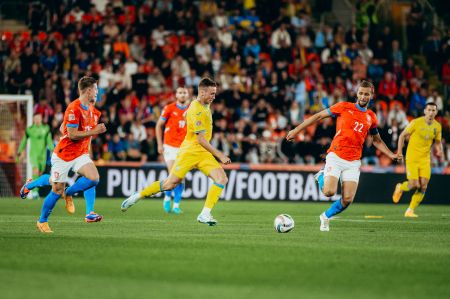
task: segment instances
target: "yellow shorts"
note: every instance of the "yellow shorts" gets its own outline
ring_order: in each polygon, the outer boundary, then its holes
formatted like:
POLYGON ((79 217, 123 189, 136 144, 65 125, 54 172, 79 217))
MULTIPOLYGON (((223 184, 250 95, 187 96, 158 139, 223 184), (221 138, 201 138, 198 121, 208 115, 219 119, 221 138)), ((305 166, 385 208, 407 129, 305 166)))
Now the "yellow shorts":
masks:
POLYGON ((418 160, 407 161, 409 160, 406 161, 406 171, 408 180, 418 180, 420 176, 429 180, 431 175, 431 170, 430 161, 418 160))
POLYGON ((207 152, 198 152, 180 151, 177 156, 173 166, 170 173, 180 178, 184 178, 187 172, 193 169, 198 169, 206 175, 208 176, 211 171, 218 168, 221 168, 221 166, 211 153, 207 152))

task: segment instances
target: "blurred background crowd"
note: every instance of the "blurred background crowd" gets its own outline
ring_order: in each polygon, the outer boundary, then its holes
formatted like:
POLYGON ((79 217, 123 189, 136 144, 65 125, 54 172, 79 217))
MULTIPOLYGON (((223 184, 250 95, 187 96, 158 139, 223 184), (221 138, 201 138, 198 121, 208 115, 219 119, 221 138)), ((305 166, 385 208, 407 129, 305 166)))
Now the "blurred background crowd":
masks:
MULTIPOLYGON (((231 157, 233 162, 314 164, 320 162, 335 132, 334 122, 331 118, 299 135, 297 144, 284 142, 286 132, 312 114, 338 102, 354 100, 357 81, 367 78, 375 84, 376 94, 371 105, 378 117, 380 133, 388 146, 395 150, 399 134, 413 117, 420 116, 427 100, 435 101, 439 109, 438 121, 443 125, 443 141, 446 154, 450 138, 448 102, 450 97, 450 31, 429 24, 422 1, 409 1, 406 22, 406 43, 392 27, 377 16, 378 0, 352 0, 354 21, 348 26, 323 18, 332 10, 332 1, 285 0, 281 1, 254 0, 221 1, 157 0, 65 1, 47 0, 28 4, 27 31, 17 33, 3 32, 0 44, 0 91, 11 94, 33 94, 35 102, 34 112, 42 115, 45 122, 51 126, 55 142, 60 137, 59 130, 65 107, 77 97, 77 80, 85 74, 98 78, 99 96, 96 106, 103 112, 102 120, 107 126, 107 133, 92 140, 93 159, 107 161, 159 161, 154 129, 163 106, 175 100, 174 91, 179 86, 187 86, 194 98, 200 77, 213 77, 221 86, 212 107, 215 129, 211 143, 231 157)), ((386 166, 391 163, 372 148, 368 138, 362 163, 386 166)))

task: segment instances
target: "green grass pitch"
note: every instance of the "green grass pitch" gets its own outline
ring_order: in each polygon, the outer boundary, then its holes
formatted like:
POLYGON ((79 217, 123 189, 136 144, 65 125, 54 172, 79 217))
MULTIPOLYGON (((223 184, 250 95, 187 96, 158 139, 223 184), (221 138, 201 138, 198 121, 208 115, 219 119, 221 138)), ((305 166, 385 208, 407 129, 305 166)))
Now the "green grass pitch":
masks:
POLYGON ((355 204, 343 213, 340 218, 331 222, 331 232, 320 233, 318 216, 329 204, 319 203, 255 202, 219 202, 213 213, 219 222, 215 228, 196 223, 196 217, 204 202, 185 200, 182 204, 184 215, 164 214, 160 200, 142 201, 125 213, 120 212, 120 200, 97 199, 96 210, 104 215, 103 222, 88 224, 83 222, 84 200, 75 200, 77 211, 75 215, 67 215, 62 202, 58 203, 49 222, 55 233, 51 235, 39 234, 34 225, 43 201, 36 201, 1 198, 0 204, 0 298, 4 298, 184 298, 450 298, 450 206, 420 206, 418 219, 404 219, 403 215, 406 205, 355 204), (273 219, 280 213, 289 213, 297 223, 295 229, 286 235, 274 232, 273 219), (383 215, 384 219, 365 219, 364 215, 383 215))

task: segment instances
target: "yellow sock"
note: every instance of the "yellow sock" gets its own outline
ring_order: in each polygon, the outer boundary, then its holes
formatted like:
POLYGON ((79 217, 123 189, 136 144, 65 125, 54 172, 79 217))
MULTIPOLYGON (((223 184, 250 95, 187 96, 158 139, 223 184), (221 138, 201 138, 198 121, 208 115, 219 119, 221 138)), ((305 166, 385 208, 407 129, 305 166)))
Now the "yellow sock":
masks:
POLYGON ((162 181, 155 181, 147 187, 143 189, 140 193, 140 196, 143 197, 148 197, 156 194, 162 191, 161 189, 162 187, 162 181))
POLYGON ((209 190, 207 196, 205 203, 205 207, 211 209, 213 208, 219 199, 220 196, 223 190, 224 186, 216 183, 214 183, 209 190))
POLYGON ((419 205, 423 199, 425 194, 419 191, 417 191, 413 194, 409 207, 411 210, 415 210, 419 205))
POLYGON ((408 181, 406 181, 401 184, 401 188, 400 189, 405 192, 410 191, 408 184, 408 181))

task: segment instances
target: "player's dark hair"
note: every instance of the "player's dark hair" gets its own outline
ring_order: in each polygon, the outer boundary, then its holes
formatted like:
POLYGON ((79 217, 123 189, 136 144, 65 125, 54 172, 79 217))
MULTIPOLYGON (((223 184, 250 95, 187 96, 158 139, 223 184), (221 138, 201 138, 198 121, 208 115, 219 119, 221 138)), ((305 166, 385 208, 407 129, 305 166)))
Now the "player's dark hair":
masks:
POLYGON ((433 101, 428 101, 427 103, 426 101, 425 108, 428 106, 435 106, 437 109, 437 104, 433 101))
POLYGON ((81 92, 93 86, 97 83, 97 80, 92 77, 86 76, 85 76, 81 78, 78 83, 78 88, 80 92, 81 92))
POLYGON ((213 80, 209 78, 205 77, 207 78, 203 78, 200 82, 198 87, 201 88, 213 87, 217 87, 217 83, 213 80))

